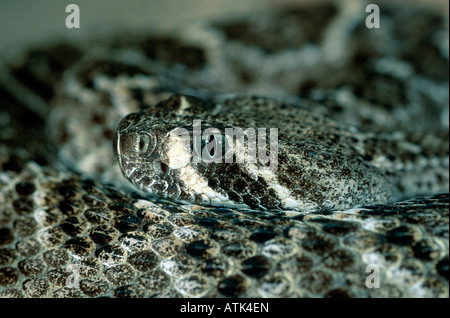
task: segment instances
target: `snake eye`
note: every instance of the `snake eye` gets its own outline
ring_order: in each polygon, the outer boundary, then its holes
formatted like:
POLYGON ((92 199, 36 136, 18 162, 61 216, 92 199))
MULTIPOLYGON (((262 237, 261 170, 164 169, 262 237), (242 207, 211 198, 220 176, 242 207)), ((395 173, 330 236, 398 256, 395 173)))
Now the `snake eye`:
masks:
POLYGON ((138 134, 138 139, 136 143, 136 150, 139 155, 139 156, 146 157, 150 156, 153 152, 156 146, 156 137, 152 134, 145 132, 138 134))
POLYGON ((194 139, 194 150, 196 155, 200 157, 203 161, 207 162, 211 162, 215 160, 220 160, 224 155, 227 148, 225 147, 226 143, 226 139, 225 136, 219 133, 214 133, 209 135, 203 135, 200 140, 194 139))
POLYGON ((219 139, 214 136, 215 135, 211 135, 209 136, 208 136, 204 143, 204 146, 211 157, 214 157, 215 152, 216 154, 216 149, 219 145, 219 139))

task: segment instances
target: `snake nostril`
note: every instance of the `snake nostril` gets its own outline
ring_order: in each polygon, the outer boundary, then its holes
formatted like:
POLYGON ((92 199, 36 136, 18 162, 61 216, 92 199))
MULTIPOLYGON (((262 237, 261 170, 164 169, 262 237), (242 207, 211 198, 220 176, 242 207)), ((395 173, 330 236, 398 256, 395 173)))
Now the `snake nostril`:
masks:
POLYGON ((169 167, 165 164, 162 162, 160 164, 161 170, 165 173, 163 174, 167 173, 167 172, 169 169, 169 167))

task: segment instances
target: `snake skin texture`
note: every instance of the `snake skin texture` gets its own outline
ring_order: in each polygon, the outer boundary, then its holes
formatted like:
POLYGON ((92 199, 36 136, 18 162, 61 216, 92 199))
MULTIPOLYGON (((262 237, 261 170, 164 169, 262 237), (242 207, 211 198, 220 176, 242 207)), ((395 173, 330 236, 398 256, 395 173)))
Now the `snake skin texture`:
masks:
POLYGON ((365 1, 339 1, 278 8, 272 11, 198 21, 170 34, 138 34, 65 43, 46 44, 4 57, 0 65, 0 297, 449 297, 449 224, 448 15, 429 6, 396 2, 379 2, 382 15, 380 30, 365 27, 365 1), (203 127, 280 128, 277 179, 253 178, 248 164, 200 164, 180 172, 170 143, 163 139, 171 129, 181 127, 191 129, 194 119, 202 120, 203 127), (368 264, 378 269, 380 288, 368 288, 368 264), (210 188, 200 193, 195 191, 199 185, 210 188))
MULTIPOLYGON (((144 192, 180 201, 206 205, 273 210, 277 209, 307 211, 322 209, 343 209, 370 204, 392 202, 395 197, 417 195, 423 188, 421 181, 423 172, 435 175, 431 183, 433 190, 448 191, 445 162, 448 158, 444 150, 442 158, 435 157, 438 163, 436 167, 422 165, 419 171, 413 171, 420 179, 415 183, 406 164, 415 165, 422 158, 427 156, 425 148, 410 142, 401 136, 363 134, 350 127, 341 127, 335 122, 314 112, 314 107, 305 109, 270 99, 257 97, 228 99, 218 104, 207 104, 201 99, 179 95, 141 112, 130 114, 120 122, 113 143, 115 155, 126 178, 144 192), (236 137, 235 144, 223 132, 227 130, 238 126, 244 136, 243 127, 252 127, 245 139, 236 137), (261 127, 273 127, 281 124, 274 141, 271 133, 270 143, 263 134, 264 147, 260 142, 261 127), (259 148, 264 150, 267 162, 261 162, 259 148), (212 132, 197 137, 193 134, 208 130, 212 132), (401 166, 395 166, 395 162, 403 162, 401 166), (440 185, 438 176, 444 176, 440 185), (276 155, 273 148, 276 144, 276 155)), ((437 156, 435 151, 429 156, 437 156)))

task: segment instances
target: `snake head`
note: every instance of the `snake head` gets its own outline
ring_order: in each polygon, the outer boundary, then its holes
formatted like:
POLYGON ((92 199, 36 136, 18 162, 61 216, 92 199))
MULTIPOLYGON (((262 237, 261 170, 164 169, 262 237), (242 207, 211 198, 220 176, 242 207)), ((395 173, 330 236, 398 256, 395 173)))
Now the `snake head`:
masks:
POLYGON ((213 143, 218 147, 223 147, 223 139, 212 136, 203 137, 199 139, 193 138, 194 132, 194 124, 192 119, 198 109, 196 106, 205 107, 201 99, 197 104, 197 99, 190 97, 176 96, 150 109, 136 113, 129 114, 121 120, 116 130, 113 143, 113 152, 124 177, 136 187, 145 193, 185 203, 195 203, 220 206, 231 205, 230 199, 223 188, 213 186, 212 175, 217 175, 213 172, 215 164, 206 164, 203 160, 197 161, 195 159, 202 148, 213 143), (189 112, 188 116, 182 117, 181 111, 189 112), (198 144, 199 148, 192 146, 198 144), (176 118, 172 115, 177 114, 176 118))

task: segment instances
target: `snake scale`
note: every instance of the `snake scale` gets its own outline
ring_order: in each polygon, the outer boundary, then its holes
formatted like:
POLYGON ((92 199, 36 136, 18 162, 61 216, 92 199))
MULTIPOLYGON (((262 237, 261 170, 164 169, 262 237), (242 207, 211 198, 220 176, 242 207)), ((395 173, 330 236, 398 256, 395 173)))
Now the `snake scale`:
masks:
MULTIPOLYGON (((449 128, 448 113, 448 15, 425 5, 380 1, 381 27, 373 30, 365 26, 365 1, 335 1, 285 7, 239 16, 201 20, 170 34, 141 34, 49 44, 5 57, 0 65, 1 126, 0 163, 0 297, 448 297, 449 128), (269 128, 277 128, 277 169, 269 169, 267 162, 239 162, 236 148, 227 149, 224 134, 205 134, 182 144, 183 136, 169 133, 182 127, 186 137, 194 137, 195 120, 201 121, 202 129, 250 128, 267 130, 266 154, 274 152, 269 146, 269 128), (192 162, 195 141, 213 157, 215 153, 230 154, 233 162, 192 162), (379 286, 368 288, 368 264, 378 269, 379 286)), ((235 142, 244 149, 244 158, 250 154, 250 139, 235 142)))

